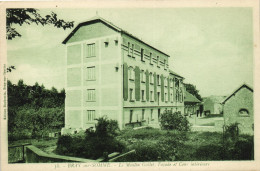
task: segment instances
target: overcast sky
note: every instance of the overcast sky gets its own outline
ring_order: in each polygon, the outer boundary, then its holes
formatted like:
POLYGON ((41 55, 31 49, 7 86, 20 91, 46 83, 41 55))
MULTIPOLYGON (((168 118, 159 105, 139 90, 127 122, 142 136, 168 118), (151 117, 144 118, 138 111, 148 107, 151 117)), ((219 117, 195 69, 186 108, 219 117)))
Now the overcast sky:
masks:
MULTIPOLYGON (((69 21, 75 21, 75 26, 80 22, 86 21, 96 15, 96 11, 98 11, 98 15, 125 30, 140 38, 144 41, 156 47, 162 51, 170 55, 170 65, 174 71, 185 77, 185 82, 194 84, 200 92, 201 96, 218 95, 227 95, 244 82, 252 86, 253 84, 253 47, 252 12, 251 8, 181 8, 155 9, 68 9, 39 10, 44 16, 52 11, 57 13, 59 18, 69 21)), ((14 65, 17 69, 8 74, 9 79, 15 84, 21 78, 27 84, 33 85, 36 82, 43 84, 48 88, 53 86, 60 89, 65 87, 65 46, 61 43, 72 30, 64 30, 55 28, 52 26, 38 26, 33 24, 31 25, 16 26, 17 30, 23 37, 7 41, 8 49, 8 65, 14 65)))

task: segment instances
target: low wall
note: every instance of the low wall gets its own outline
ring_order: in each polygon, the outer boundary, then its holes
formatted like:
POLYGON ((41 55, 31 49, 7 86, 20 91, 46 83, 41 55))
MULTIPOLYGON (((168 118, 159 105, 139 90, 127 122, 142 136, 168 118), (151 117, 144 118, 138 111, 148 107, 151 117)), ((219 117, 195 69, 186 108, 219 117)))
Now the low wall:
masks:
POLYGON ((74 157, 62 156, 60 155, 48 154, 44 152, 38 148, 32 145, 28 146, 26 146, 25 151, 25 162, 28 163, 51 163, 74 162, 80 162, 84 163, 89 162, 97 162, 99 161, 93 160, 80 158, 74 157))
POLYGON ((136 152, 135 150, 132 150, 128 152, 120 155, 116 157, 109 160, 109 162, 126 162, 130 160, 128 159, 132 157, 130 156, 134 156, 136 152))

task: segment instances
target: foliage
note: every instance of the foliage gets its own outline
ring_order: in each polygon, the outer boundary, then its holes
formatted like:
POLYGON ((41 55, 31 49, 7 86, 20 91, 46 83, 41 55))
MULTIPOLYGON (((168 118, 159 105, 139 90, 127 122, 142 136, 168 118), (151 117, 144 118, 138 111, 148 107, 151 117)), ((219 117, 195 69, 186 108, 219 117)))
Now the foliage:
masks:
POLYGON ((199 95, 199 90, 197 90, 195 85, 187 83, 184 83, 184 85, 186 89, 186 91, 193 95, 194 96, 201 101, 202 101, 202 98, 200 94, 199 95))
POLYGON ((6 35, 6 39, 12 40, 13 38, 18 37, 16 36, 21 37, 21 34, 15 30, 17 29, 11 26, 14 24, 18 24, 21 26, 24 24, 30 24, 34 23, 38 25, 41 24, 42 26, 47 25, 53 25, 54 27, 66 29, 68 28, 72 28, 74 26, 73 21, 71 22, 67 22, 62 19, 58 19, 56 13, 52 12, 44 17, 40 14, 38 9, 30 8, 10 8, 6 10, 6 31, 7 31, 6 35))
POLYGON ((60 108, 41 108, 38 110, 33 109, 35 108, 28 108, 20 107, 15 111, 15 115, 12 109, 12 113, 15 117, 11 119, 8 118, 9 124, 13 123, 12 125, 8 125, 9 130, 8 131, 9 136, 9 140, 14 140, 28 138, 42 138, 48 136, 48 133, 54 131, 60 130, 64 125, 64 109, 60 108))
POLYGON ((25 85, 22 79, 18 81, 17 85, 13 84, 8 80, 7 85, 8 83, 8 135, 9 140, 15 140, 27 138, 41 138, 47 136, 50 131, 56 131, 61 129, 64 125, 64 109, 65 91, 58 92, 54 87, 52 90, 47 90, 43 85, 41 86, 37 83, 33 86, 25 85))
POLYGON ((15 66, 10 66, 6 68, 7 72, 11 72, 11 71, 16 69, 15 66))
POLYGON ((186 134, 182 132, 176 131, 170 131, 157 129, 147 127, 149 128, 144 128, 136 130, 123 130, 117 138, 119 140, 124 143, 127 148, 124 151, 126 152, 131 150, 135 150, 136 154, 126 157, 125 161, 167 161, 165 160, 172 161, 179 156, 179 148, 183 146, 183 144, 187 139, 186 134))
POLYGON ((181 113, 180 112, 176 112, 174 113, 170 110, 166 110, 162 115, 161 113, 160 120, 160 125, 162 129, 167 130, 172 130, 185 131, 189 131, 190 129, 190 124, 188 120, 185 116, 181 115, 181 113))
POLYGON ((110 153, 117 152, 122 152, 124 148, 124 145, 114 137, 119 133, 118 123, 114 120, 109 120, 105 117, 97 118, 98 122, 95 130, 90 129, 86 130, 85 134, 77 135, 65 135, 60 137, 57 144, 57 153, 63 155, 68 155, 87 158, 91 158, 96 159, 110 153))

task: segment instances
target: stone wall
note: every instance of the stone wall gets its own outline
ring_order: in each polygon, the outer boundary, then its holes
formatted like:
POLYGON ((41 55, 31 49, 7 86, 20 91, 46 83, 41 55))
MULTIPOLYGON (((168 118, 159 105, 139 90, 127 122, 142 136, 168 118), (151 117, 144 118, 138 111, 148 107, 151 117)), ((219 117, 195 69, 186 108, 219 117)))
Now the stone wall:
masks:
POLYGON ((48 154, 44 152, 36 147, 32 145, 25 147, 25 162, 28 163, 53 163, 70 162, 83 162, 81 163, 90 162, 97 162, 96 160, 92 160, 79 158, 73 157, 64 156, 51 154, 48 154))
POLYGON ((243 87, 242 88, 229 99, 228 99, 224 105, 224 116, 225 124, 228 125, 236 122, 240 124, 238 126, 239 128, 241 133, 253 134, 253 130, 252 128, 254 121, 253 101, 253 92, 248 89, 249 88, 243 87), (244 115, 239 114, 240 109, 244 109, 248 110, 248 115, 242 114, 244 115))

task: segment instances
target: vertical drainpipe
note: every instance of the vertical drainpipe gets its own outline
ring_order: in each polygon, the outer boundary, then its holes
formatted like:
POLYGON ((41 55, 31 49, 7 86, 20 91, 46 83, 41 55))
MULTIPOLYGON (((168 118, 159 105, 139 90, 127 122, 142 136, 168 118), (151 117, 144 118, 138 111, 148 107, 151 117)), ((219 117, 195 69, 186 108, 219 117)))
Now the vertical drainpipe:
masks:
POLYGON ((120 76, 119 74, 120 80, 119 78, 120 84, 121 92, 119 96, 119 105, 120 103, 119 108, 120 108, 119 113, 119 128, 122 129, 123 129, 124 125, 123 127, 124 122, 123 124, 124 117, 123 114, 124 116, 124 107, 123 109, 124 103, 124 96, 123 98, 124 92, 123 93, 124 89, 123 84, 124 79, 123 78, 124 64, 124 60, 122 46, 122 44, 123 40, 122 42, 123 36, 122 38, 122 33, 119 34, 118 43, 118 55, 120 59, 119 62, 120 76))

